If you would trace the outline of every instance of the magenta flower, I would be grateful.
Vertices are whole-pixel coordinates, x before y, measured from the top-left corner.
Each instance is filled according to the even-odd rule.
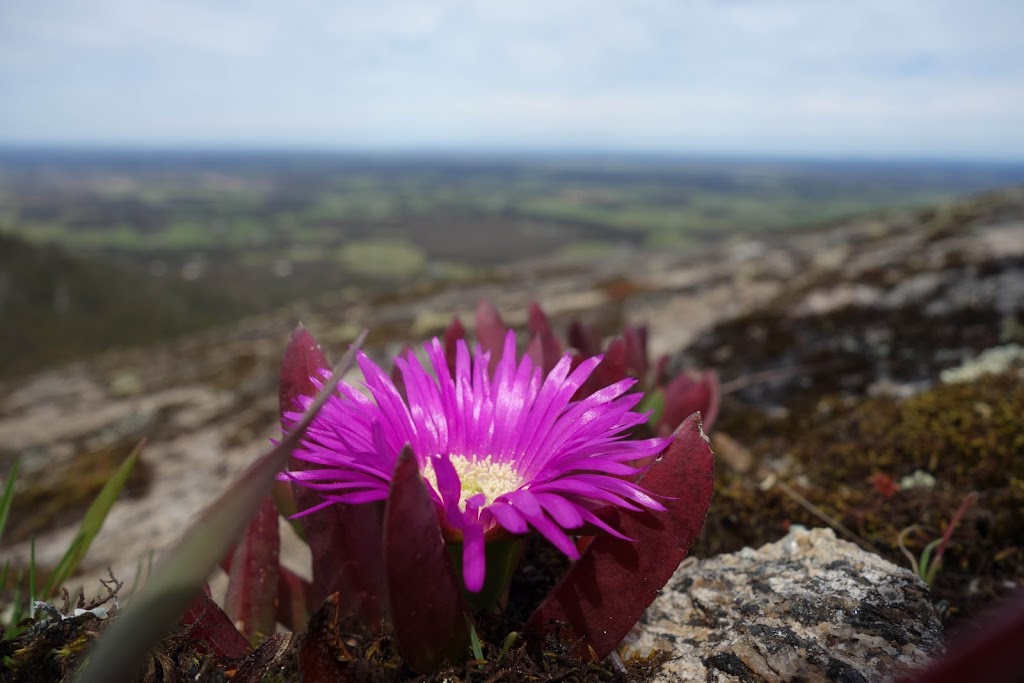
[[[600,355],[585,359],[575,369],[568,353],[545,375],[527,354],[517,364],[514,332],[506,333],[502,358],[490,374],[491,355],[478,346],[472,358],[464,340],[457,342],[453,376],[442,345],[436,338],[425,345],[430,368],[425,368],[411,351],[395,360],[404,388],[404,396],[384,371],[363,354],[357,356],[372,400],[344,382],[313,423],[296,457],[311,464],[310,469],[284,473],[280,476],[319,492],[324,501],[301,514],[307,514],[335,503],[363,503],[386,499],[398,455],[409,444],[438,511],[446,541],[463,544],[462,568],[466,587],[473,592],[481,591],[485,576],[485,541],[537,531],[572,559],[578,558],[577,548],[567,532],[589,525],[624,539],[594,513],[607,505],[628,509],[665,509],[633,480],[641,470],[633,462],[652,459],[668,445],[669,439],[627,440],[628,432],[649,417],[631,410],[643,399],[641,393],[627,393],[636,380],[626,378],[577,401],[571,400],[601,361]]]

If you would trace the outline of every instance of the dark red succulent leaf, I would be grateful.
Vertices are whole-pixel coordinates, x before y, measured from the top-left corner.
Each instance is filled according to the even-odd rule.
[[[947,655],[936,660],[921,671],[902,679],[902,683],[960,683],[964,681],[984,681],[988,683],[1018,683],[1024,679],[1024,659],[1019,648],[1024,641],[1024,590],[1018,590],[1000,603],[987,617],[983,617],[974,631],[958,634],[957,638]]]
[[[304,396],[308,397],[317,395],[318,389],[311,381],[311,377],[319,377],[322,372],[330,370],[330,365],[322,349],[315,338],[300,322],[294,330],[284,353],[279,378],[279,407],[282,429],[288,430],[292,425],[284,416],[286,412],[302,412],[302,407],[298,399]],[[276,482],[273,493],[279,512],[283,515],[289,516],[300,510],[296,495],[297,488],[287,482]],[[292,458],[289,462],[289,468],[302,469],[305,465],[302,461]],[[307,502],[310,496],[305,496]]]
[[[231,620],[209,595],[209,587],[207,586],[195,598],[185,611],[180,619],[181,633],[193,644],[201,645],[217,656],[237,659],[245,656],[249,649],[249,644],[245,637],[237,630]]]
[[[342,603],[349,613],[358,615],[367,628],[378,628],[384,616],[384,588],[381,527],[382,503],[347,504],[338,503],[302,518],[311,550],[313,579],[311,599],[315,605],[334,592],[340,593]]]
[[[648,369],[647,361],[646,328],[635,328],[627,325],[623,332],[622,339],[624,347],[624,364],[626,373],[636,378],[642,383],[646,380]]]
[[[449,369],[453,376],[455,375],[457,341],[466,339],[466,331],[460,320],[456,317],[452,321],[443,336],[443,343],[446,359]]]
[[[475,315],[475,334],[478,344],[486,351],[490,352],[489,372],[493,374],[502,355],[505,337],[508,329],[503,322],[498,311],[488,299],[482,299],[478,304]]]
[[[588,522],[583,525],[572,529],[572,533],[576,538],[576,545],[578,552],[582,553],[597,536],[607,535],[607,530]],[[614,506],[608,506],[591,511],[600,521],[614,529],[618,528],[620,521],[619,512],[619,508]]]
[[[649,329],[647,324],[642,324],[634,328],[638,337],[642,355],[644,359],[644,364],[648,363],[649,357],[648,349],[649,339]]]
[[[286,348],[281,367],[279,390],[279,405],[281,414],[294,411],[301,412],[302,408],[298,401],[299,397],[309,397],[317,395],[318,389],[311,381],[311,377],[320,377],[322,371],[330,370],[330,365],[326,356],[313,335],[300,323],[296,327]]]
[[[652,384],[655,386],[662,386],[668,383],[669,379],[667,372],[670,359],[668,354],[663,354],[656,362],[652,379]]]
[[[628,375],[626,363],[626,344],[620,337],[611,341],[600,362],[574,396],[574,400],[580,400],[614,383],[626,378]]]
[[[591,511],[592,514],[605,524],[615,529],[619,528],[620,520],[620,507],[609,505]],[[573,536],[588,537],[593,537],[606,535],[607,531],[589,522],[572,529]]]
[[[277,598],[280,542],[278,526],[278,513],[272,498],[268,496],[260,505],[232,553],[225,603],[225,611],[235,625],[248,640],[253,644],[275,632],[277,609]]]
[[[284,567],[280,567],[279,571],[277,595],[278,593],[277,619],[285,628],[295,631],[301,630],[305,625],[312,611],[311,588],[311,583],[302,577]]]
[[[311,588],[311,583],[293,572],[286,567],[278,566],[277,603],[276,617],[278,622],[294,632],[303,629],[312,611]],[[221,566],[226,573],[231,574],[233,552],[222,561]]]
[[[676,376],[664,389],[664,409],[656,431],[663,436],[671,434],[682,421],[695,412],[701,412],[704,430],[710,432],[717,418],[720,400],[720,385],[717,373],[708,370],[695,377],[683,372]]]
[[[403,377],[400,369],[397,364],[393,364],[389,374],[390,378],[398,391],[403,397],[407,396]],[[408,352],[412,350],[410,346],[406,345],[399,355],[404,357]]]
[[[595,372],[602,382],[601,388],[622,380],[629,376],[629,369],[627,355],[628,351],[626,342],[621,338],[615,338],[609,344],[603,356],[602,362],[598,366]]]
[[[574,348],[583,358],[591,357],[600,353],[601,345],[601,337],[593,327],[585,324],[577,320],[573,320],[569,325],[567,335],[570,347]]]
[[[542,368],[542,372],[546,375],[550,372],[562,356],[562,345],[552,329],[550,321],[537,302],[530,302],[528,326],[531,337],[527,352],[536,365]]]
[[[360,616],[367,627],[377,626],[383,616],[382,551],[380,517],[383,505],[357,505],[335,504],[299,519],[312,554],[312,582],[310,599],[317,605],[333,592],[340,592],[345,607]],[[280,404],[282,412],[282,426],[288,427],[284,412],[295,410],[300,396],[315,396],[318,389],[311,379],[330,367],[326,357],[313,335],[300,324],[294,332],[286,350],[281,369],[280,388]],[[297,508],[301,511],[319,504],[322,500],[317,492],[304,487],[293,485]],[[293,469],[305,469],[310,465],[293,457],[289,466]]]
[[[699,414],[687,419],[661,459],[652,466],[643,480],[644,487],[662,500],[667,510],[663,512],[621,510],[618,529],[634,541],[625,541],[609,535],[596,537],[529,619],[526,629],[535,637],[556,631],[566,640],[574,643],[574,653],[583,660],[595,656],[601,661],[615,649],[674,573],[702,528],[711,501],[714,479],[714,457],[709,442],[702,431]]]
[[[302,683],[335,683],[352,679],[347,666],[354,658],[345,645],[341,627],[345,616],[338,594],[332,594],[325,601],[309,621],[298,648],[298,667]]]
[[[389,599],[389,611],[398,648],[408,666],[420,673],[430,673],[444,661],[459,661],[464,658],[470,642],[467,616],[470,610],[463,596],[461,584],[443,540],[434,504],[423,480],[417,461],[407,446],[399,457],[392,479],[385,511],[384,528],[385,566]]]

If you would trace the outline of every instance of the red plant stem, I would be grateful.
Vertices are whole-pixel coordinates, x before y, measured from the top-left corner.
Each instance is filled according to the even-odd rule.
[[[952,517],[943,534],[942,541],[936,551],[933,562],[936,562],[940,560],[956,527],[957,527],[963,515],[978,498],[978,492],[971,492],[964,500]]]

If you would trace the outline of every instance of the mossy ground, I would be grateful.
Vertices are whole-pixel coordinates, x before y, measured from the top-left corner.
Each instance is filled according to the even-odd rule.
[[[905,400],[874,398],[861,401],[831,397],[821,399],[816,408],[775,418],[737,400],[728,401],[718,428],[748,447],[761,466],[744,475],[721,466],[710,516],[693,554],[707,556],[776,540],[792,524],[821,527],[823,522],[779,487],[760,487],[770,469],[783,471],[781,477],[805,498],[897,565],[910,566],[899,545],[900,532],[916,524],[922,531],[908,535],[904,545],[917,557],[929,541],[941,537],[956,511],[972,491],[978,496],[955,528],[934,583],[933,595],[953,624],[977,614],[979,610],[1024,581],[1024,436],[1019,416],[1024,415],[1024,381],[1012,371],[964,384],[941,385]],[[919,470],[934,476],[932,487],[897,488],[901,479]]]

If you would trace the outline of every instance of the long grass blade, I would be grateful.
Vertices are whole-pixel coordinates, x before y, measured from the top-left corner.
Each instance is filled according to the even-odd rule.
[[[145,442],[144,439],[136,446],[103,487],[84,515],[78,533],[52,573],[41,597],[45,599],[51,596],[72,576],[87,553],[91,544],[101,529],[114,503],[120,495],[140,455]]]
[[[24,613],[24,606],[22,600],[23,596],[22,585],[22,577],[18,576],[16,580],[14,594],[11,606],[11,625],[16,626],[22,620]]]
[[[30,561],[28,582],[29,590],[28,598],[29,610],[29,616],[34,618],[34,605],[36,597],[36,566],[35,543],[35,538],[33,537],[30,543]]]
[[[207,577],[237,540],[260,502],[269,494],[276,475],[285,465],[310,424],[354,361],[356,351],[367,335],[363,331],[335,369],[332,377],[306,411],[304,417],[279,444],[260,457],[246,470],[189,525],[175,545],[168,549],[148,581],[95,647],[79,679],[79,683],[107,683],[111,681],[134,680],[146,654],[175,624],[203,586]]]
[[[0,495],[0,539],[2,539],[4,531],[9,514],[13,499],[14,490],[19,464],[16,460],[10,471],[2,495]]]

